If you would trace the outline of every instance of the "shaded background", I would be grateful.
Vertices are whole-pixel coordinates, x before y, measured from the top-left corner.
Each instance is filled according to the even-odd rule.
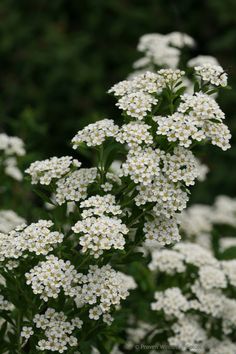
[[[125,78],[131,71],[132,63],[141,55],[135,50],[140,35],[153,32],[168,33],[172,31],[180,31],[185,32],[194,38],[198,44],[191,56],[206,54],[216,56],[229,75],[232,90],[224,92],[220,99],[221,108],[226,112],[227,122],[234,135],[236,128],[236,0],[230,0],[158,0],[84,0],[58,0],[54,1],[42,0],[0,0],[0,126],[9,134],[15,134],[24,139],[29,156],[36,158],[45,158],[55,155],[72,154],[69,142],[78,130],[90,122],[107,117],[119,120],[118,111],[114,109],[114,100],[105,93],[111,85]],[[236,151],[236,141],[233,137],[231,150],[224,152],[217,148],[206,148],[202,158],[208,165],[211,171],[206,182],[198,184],[193,190],[192,202],[212,202],[214,196],[221,193],[236,196],[236,167],[235,163]]]

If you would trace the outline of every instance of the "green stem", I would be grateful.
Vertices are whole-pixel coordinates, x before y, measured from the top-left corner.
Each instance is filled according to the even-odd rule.
[[[22,318],[22,314],[20,309],[18,309],[17,319],[16,324],[17,342],[17,353],[20,354],[22,353],[21,348],[21,328]]]

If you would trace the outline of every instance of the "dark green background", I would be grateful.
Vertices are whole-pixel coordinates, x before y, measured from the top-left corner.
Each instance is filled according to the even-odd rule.
[[[232,90],[224,92],[220,100],[221,106],[227,115],[227,122],[234,134],[236,130],[236,59],[236,0],[172,0],[118,0],[51,0],[0,0],[0,107],[1,127],[10,134],[20,135],[26,142],[27,150],[36,158],[43,158],[70,153],[69,142],[79,128],[96,119],[110,118],[119,119],[119,113],[114,107],[114,100],[105,93],[112,84],[123,79],[131,70],[131,65],[139,56],[136,47],[139,37],[146,33],[154,32],[167,33],[173,31],[183,31],[194,37],[199,45],[191,55],[208,54],[216,56],[229,75]],[[222,193],[236,195],[236,168],[235,163],[236,151],[235,138],[232,139],[233,148],[226,153],[217,148],[206,148],[202,158],[210,167],[211,171],[206,182],[194,187],[192,201],[211,202],[215,195]]]

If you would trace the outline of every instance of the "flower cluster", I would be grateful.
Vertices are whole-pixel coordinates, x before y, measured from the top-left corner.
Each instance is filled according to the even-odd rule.
[[[175,218],[171,218],[159,217],[158,219],[154,219],[154,221],[146,221],[144,225],[144,229],[143,229],[145,236],[145,241],[147,245],[152,245],[157,243],[161,245],[168,245],[180,241],[180,236],[178,228],[176,219]]]
[[[236,200],[227,196],[221,195],[216,198],[215,202],[212,206],[199,204],[193,205],[184,211],[181,215],[179,219],[181,227],[182,232],[186,238],[195,242],[201,245],[210,249],[212,246],[212,233],[215,227],[219,225],[226,225],[232,228],[236,228]],[[236,245],[236,241],[234,237],[226,237],[229,235],[220,235],[223,237],[219,240],[220,246],[222,251],[228,248]]]
[[[83,276],[81,279],[81,286],[77,287],[76,300],[78,307],[82,306],[85,304],[93,305],[92,306],[89,311],[89,318],[92,319],[97,320],[102,316],[104,322],[109,323],[113,320],[108,313],[112,310],[112,308],[119,306],[122,299],[124,299],[129,295],[129,290],[134,289],[136,285],[133,278],[120,272],[115,271],[110,265],[106,265],[100,268],[97,266],[90,266],[89,269],[88,274]]]
[[[119,99],[116,105],[122,110],[126,112],[126,114],[130,116],[138,119],[141,120],[152,110],[152,106],[156,104],[159,101],[152,96],[151,95],[141,91],[137,92],[131,93],[123,96]]]
[[[18,181],[22,180],[23,177],[21,172],[18,166],[18,163],[17,158],[21,156],[25,155],[25,150],[23,141],[19,138],[14,136],[9,136],[5,133],[1,133],[0,136],[0,154],[1,152],[0,161],[0,167],[2,164],[2,167],[6,175],[7,175]]]
[[[25,150],[23,141],[19,138],[14,136],[14,137],[8,135],[4,133],[0,134],[0,150],[2,150],[3,151],[5,155],[10,156],[14,155],[18,156],[22,156],[25,155]]]
[[[142,150],[132,150],[128,153],[126,161],[122,164],[123,176],[128,176],[129,175],[132,180],[136,183],[140,183],[145,186],[145,185],[149,185],[156,176],[159,176],[160,170],[159,164],[163,152],[159,149],[146,148]]]
[[[117,134],[118,128],[119,127],[114,124],[113,120],[105,119],[102,120],[92,124],[90,124],[76,134],[76,135],[72,140],[73,148],[75,149],[82,143],[86,143],[86,145],[90,147],[95,146],[101,145],[104,141],[105,139],[109,137],[113,137]]]
[[[168,282],[166,290],[156,291],[155,296],[156,302],[151,304],[151,308],[158,313],[164,312],[166,323],[176,321],[171,327],[174,335],[167,338],[170,345],[180,349],[189,350],[195,346],[197,349],[197,344],[201,344],[202,351],[212,349],[212,338],[207,336],[213,320],[215,329],[224,334],[226,340],[231,343],[231,335],[235,329],[236,323],[236,300],[232,298],[233,292],[230,294],[229,285],[236,286],[235,273],[236,268],[235,261],[218,261],[210,252],[195,244],[187,243],[180,243],[174,246],[173,250],[155,250],[152,255],[153,258],[149,268],[160,273],[166,273],[175,278],[175,287],[168,287]],[[187,272],[189,274],[188,283],[183,286],[182,280]],[[206,316],[206,321],[202,321],[202,316]],[[216,319],[222,320],[217,322]],[[184,293],[180,290],[184,289]]]
[[[29,168],[24,171],[31,176],[32,184],[36,184],[39,183],[43,185],[49,185],[53,179],[57,179],[60,178],[69,172],[71,167],[80,167],[81,163],[77,160],[69,156],[65,156],[60,158],[54,157],[41,161],[37,161],[32,163]]]
[[[5,299],[4,298],[1,294],[0,297],[0,311],[7,311],[12,309],[12,304],[8,301]]]
[[[193,154],[190,150],[187,150],[182,147],[176,147],[173,152],[173,154],[166,154],[164,162],[163,172],[174,182],[182,181],[188,186],[194,184],[196,179],[199,177],[199,161]]]
[[[97,176],[97,168],[81,168],[81,169],[74,171],[67,176],[59,179],[56,183],[55,200],[60,205],[68,201],[74,201],[76,202],[87,198],[87,190],[88,186],[94,182]]]
[[[157,311],[163,310],[167,316],[173,316],[179,319],[183,317],[185,312],[189,309],[189,304],[186,298],[182,294],[180,289],[176,287],[172,287],[174,288],[169,288],[166,290],[162,292],[156,292],[154,296],[154,297],[156,301],[153,303],[151,305],[152,310]]]
[[[115,200],[115,196],[111,194],[107,194],[103,196],[96,195],[91,197],[80,203],[80,208],[84,209],[81,215],[83,219],[84,218],[90,217],[95,215],[99,216],[112,214],[110,215],[118,215],[122,213],[121,206],[117,205]]]
[[[77,338],[71,334],[77,330],[82,328],[83,322],[77,317],[69,321],[66,315],[62,312],[56,312],[53,308],[48,308],[44,314],[39,314],[35,315],[33,320],[35,327],[35,332],[38,332],[39,330],[43,330],[43,337],[45,338],[39,340],[37,344],[37,349],[41,351],[49,350],[54,351],[60,353],[70,350],[71,347],[77,347],[78,343]],[[28,340],[34,333],[33,328],[24,326],[20,335]]]
[[[7,233],[14,229],[16,227],[26,222],[25,221],[25,220],[14,212],[13,210],[1,210],[0,213],[0,232],[5,233]]]
[[[24,224],[17,227],[13,230],[6,234],[1,234],[0,241],[0,258],[1,262],[5,261],[8,263],[9,260],[15,260],[29,252],[35,253],[37,255],[45,255],[52,251],[55,245],[61,243],[63,240],[63,235],[57,231],[49,231],[53,224],[50,220],[40,220],[36,223],[33,223],[28,226]]]
[[[226,85],[227,87],[227,75],[224,71],[222,67],[218,65],[214,65],[207,63],[204,64],[199,66],[195,66],[194,69],[196,73],[203,81],[211,83],[212,85],[225,87]]]
[[[150,132],[150,128],[152,128],[147,124],[146,124],[142,122],[133,123],[135,122],[130,122],[130,123],[123,125],[120,130],[116,138],[117,141],[121,143],[127,143],[128,147],[132,149],[137,149],[140,145],[145,144],[149,145],[153,143],[153,138]]]
[[[103,254],[104,250],[108,250],[112,248],[117,249],[123,249],[125,244],[125,240],[124,236],[129,232],[129,230],[116,215],[118,215],[122,213],[120,206],[116,205],[114,196],[109,194],[104,196],[93,196],[81,203],[80,208],[84,209],[81,215],[83,219],[77,222],[72,229],[76,234],[80,234],[79,239],[79,243],[82,247],[82,252],[86,252],[88,250],[96,258]]]
[[[32,287],[34,294],[40,294],[40,298],[47,302],[49,298],[57,298],[62,288],[65,294],[66,295],[72,297],[76,296],[75,284],[77,284],[81,276],[75,269],[74,265],[71,265],[70,261],[65,261],[53,255],[46,256],[46,260],[41,262],[25,274],[26,279],[26,283]]]
[[[152,64],[159,66],[165,66],[173,68],[176,68],[178,65],[181,53],[180,49],[186,46],[189,47],[193,47],[195,44],[194,39],[184,33],[177,32],[173,32],[168,34],[164,35],[158,33],[148,34],[144,35],[140,38],[138,46],[138,50],[144,53],[145,56],[134,63],[134,67],[137,69],[147,68],[148,67],[152,68]]]
[[[214,146],[215,144],[223,150],[227,150],[230,146],[229,142],[231,135],[227,126],[221,120],[225,118],[223,113],[214,99],[203,93],[197,93],[193,95],[186,94],[182,96],[182,100],[178,108],[177,112],[167,117],[157,117],[156,120],[158,124],[157,134],[161,135],[165,135],[170,142],[178,141],[180,146],[189,147],[192,143],[194,141],[210,140]]]

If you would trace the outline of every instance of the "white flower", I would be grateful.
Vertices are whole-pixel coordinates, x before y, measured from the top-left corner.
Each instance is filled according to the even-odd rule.
[[[127,115],[138,119],[141,120],[152,110],[152,105],[154,105],[159,101],[151,95],[147,93],[142,92],[142,91],[132,93],[128,94],[121,97],[116,104],[119,108],[120,109],[125,111]]]
[[[151,184],[146,185],[142,184],[138,185],[136,188],[138,192],[137,196],[135,198],[135,202],[137,206],[145,204],[149,202],[154,202],[155,206],[153,207],[153,211],[154,215],[159,216],[164,216],[168,218],[174,215],[177,211],[181,211],[186,208],[186,204],[188,200],[188,196],[186,192],[181,189],[181,185],[177,183],[173,183],[164,175],[160,172],[159,176],[156,176]]]
[[[185,351],[190,349],[194,354],[199,352],[200,345],[205,343],[207,337],[206,333],[200,325],[192,316],[187,316],[181,319],[171,327],[175,334],[173,337],[169,337],[168,341],[170,345],[174,347]]]
[[[81,143],[86,143],[87,146],[91,147],[100,145],[107,139],[105,138],[115,137],[118,131],[118,126],[115,125],[113,120],[105,119],[98,121],[95,123],[87,125],[84,129],[80,130],[72,140],[73,147],[74,149],[78,148]]]
[[[85,219],[76,223],[72,229],[75,233],[81,234],[78,240],[80,245],[82,246],[82,252],[86,252],[88,250],[96,258],[103,254],[103,250],[108,250],[112,248],[119,249],[123,249],[125,244],[125,240],[124,236],[129,232],[128,228],[123,224],[121,220],[115,217],[110,217],[103,215],[99,217],[88,217],[84,213]],[[116,208],[112,210],[117,213],[118,209]],[[95,213],[96,211],[99,209],[95,209]]]
[[[149,268],[153,271],[160,270],[158,271],[163,272],[169,274],[181,273],[185,272],[186,268],[186,266],[184,262],[184,255],[176,251],[163,249],[164,250],[154,250],[151,255],[152,255],[152,260],[149,265]]]
[[[24,143],[20,138],[16,137],[11,137],[4,133],[1,133],[0,136],[0,150],[3,150],[4,154],[10,156],[14,155],[18,156],[22,156],[26,154],[25,153]]]
[[[73,265],[71,265],[70,261],[65,261],[54,256],[54,255],[50,255],[46,257],[46,261],[41,262],[25,274],[27,281],[26,283],[32,287],[34,294],[40,294],[40,298],[47,302],[49,298],[57,298],[62,288],[64,291],[65,295],[72,297],[76,297],[76,290],[75,286],[78,282],[81,276],[82,275],[78,274]]]
[[[184,181],[187,186],[195,184],[195,180],[199,175],[199,160],[197,160],[191,151],[183,148],[184,147],[176,147],[173,152],[173,154],[166,154],[164,161],[164,166],[162,171],[167,174],[169,179],[173,182]]]
[[[89,312],[89,317],[96,320],[102,315],[105,322],[109,319],[105,316],[110,312],[112,307],[120,305],[121,300],[126,298],[129,294],[129,290],[133,289],[137,286],[134,281],[131,277],[120,272],[115,271],[110,265],[106,265],[100,268],[97,266],[90,266],[88,274],[83,276],[81,279],[81,286],[77,287],[77,291],[76,304],[80,307],[86,304],[94,305]]]
[[[151,183],[154,178],[159,175],[160,169],[159,165],[161,157],[164,154],[158,149],[154,150],[150,148],[148,148],[141,150],[132,150],[128,153],[126,161],[122,165],[123,176],[129,176],[136,183],[140,183],[143,185],[147,185]]]
[[[166,315],[169,316],[174,316],[178,318],[183,318],[185,312],[189,309],[189,305],[188,300],[184,297],[179,288],[175,287],[172,288],[169,288],[164,291],[160,292],[155,292],[154,296],[156,301],[151,304],[151,309],[155,311],[158,311],[163,310]]]
[[[194,69],[196,73],[196,75],[200,76],[203,81],[211,83],[212,85],[225,87],[226,85],[227,87],[227,74],[226,74],[221,66],[207,63],[205,64],[200,65],[202,66],[195,66]]]
[[[56,183],[56,189],[55,196],[56,202],[60,205],[68,201],[79,201],[85,199],[87,196],[87,189],[89,185],[96,181],[97,173],[97,168],[81,168],[81,169],[74,171],[65,177],[59,179]]]
[[[188,61],[188,63],[187,63],[189,67],[202,66],[200,65],[208,64],[215,65],[219,65],[219,64],[218,60],[214,57],[209,55],[200,55],[198,56],[193,58]]]
[[[109,215],[118,215],[122,213],[122,211],[119,205],[116,205],[115,196],[111,194],[108,194],[104,196],[98,196],[100,195],[93,196],[80,203],[80,208],[85,209],[81,214],[82,218],[86,218],[88,217],[98,215],[96,216]]]
[[[75,318],[69,321],[66,315],[62,312],[56,312],[53,308],[48,308],[44,314],[39,314],[35,315],[33,320],[37,328],[43,330],[43,334],[46,339],[39,340],[37,345],[38,350],[43,351],[47,350],[62,353],[67,351],[71,349],[70,347],[77,347],[78,343],[76,337],[71,334],[76,331],[74,330],[80,329],[83,323],[79,318]]]
[[[148,244],[154,244],[155,246],[155,243],[162,245],[167,245],[180,241],[180,236],[178,228],[178,224],[176,218],[172,218],[158,217],[160,218],[156,218],[152,221],[146,221],[144,225],[145,242]]]
[[[225,275],[223,271],[215,267],[209,266],[204,266],[199,268],[199,279],[203,288],[207,289],[218,288],[226,288],[227,284]]]
[[[71,167],[75,166],[80,168],[81,163],[77,160],[69,156],[65,156],[60,158],[54,157],[41,161],[37,161],[32,163],[29,168],[25,172],[31,176],[32,180],[32,184],[36,184],[39,183],[45,185],[49,185],[53,179],[58,179],[60,178],[69,172]]]
[[[32,327],[24,326],[22,327],[21,336],[27,339],[28,340],[34,333],[33,329]]]
[[[117,141],[121,143],[127,143],[128,147],[134,149],[138,147],[138,146],[143,144],[147,145],[151,145],[153,142],[153,138],[150,132],[150,126],[141,122],[130,122],[130,123],[123,125],[120,130],[116,138]]]
[[[177,112],[167,117],[155,117],[158,124],[157,135],[167,135],[168,141],[178,141],[180,146],[189,147],[194,140],[199,141],[206,140],[210,140],[213,145],[217,145],[223,150],[227,150],[230,146],[229,141],[231,137],[228,127],[224,124],[222,122],[225,116],[214,99],[200,92],[193,95],[186,94],[182,95],[182,101],[179,106]]]
[[[13,210],[1,210],[0,213],[0,232],[7,233],[14,229],[16,227],[26,222],[25,221],[25,220],[14,212]]]
[[[12,310],[13,305],[0,294],[0,309],[1,311],[5,311]]]
[[[52,251],[55,245],[62,242],[64,236],[60,233],[56,231],[55,232],[49,231],[53,224],[50,220],[40,220],[36,223],[33,223],[28,226],[24,225],[24,224],[9,232],[9,234],[3,234],[0,238],[0,261],[8,260],[12,259],[16,259],[20,257],[27,252],[32,252],[38,255],[42,254],[45,255]]]
[[[236,287],[236,260],[234,259],[232,260],[222,261],[221,264],[223,270],[228,279],[228,280],[231,285]]]

